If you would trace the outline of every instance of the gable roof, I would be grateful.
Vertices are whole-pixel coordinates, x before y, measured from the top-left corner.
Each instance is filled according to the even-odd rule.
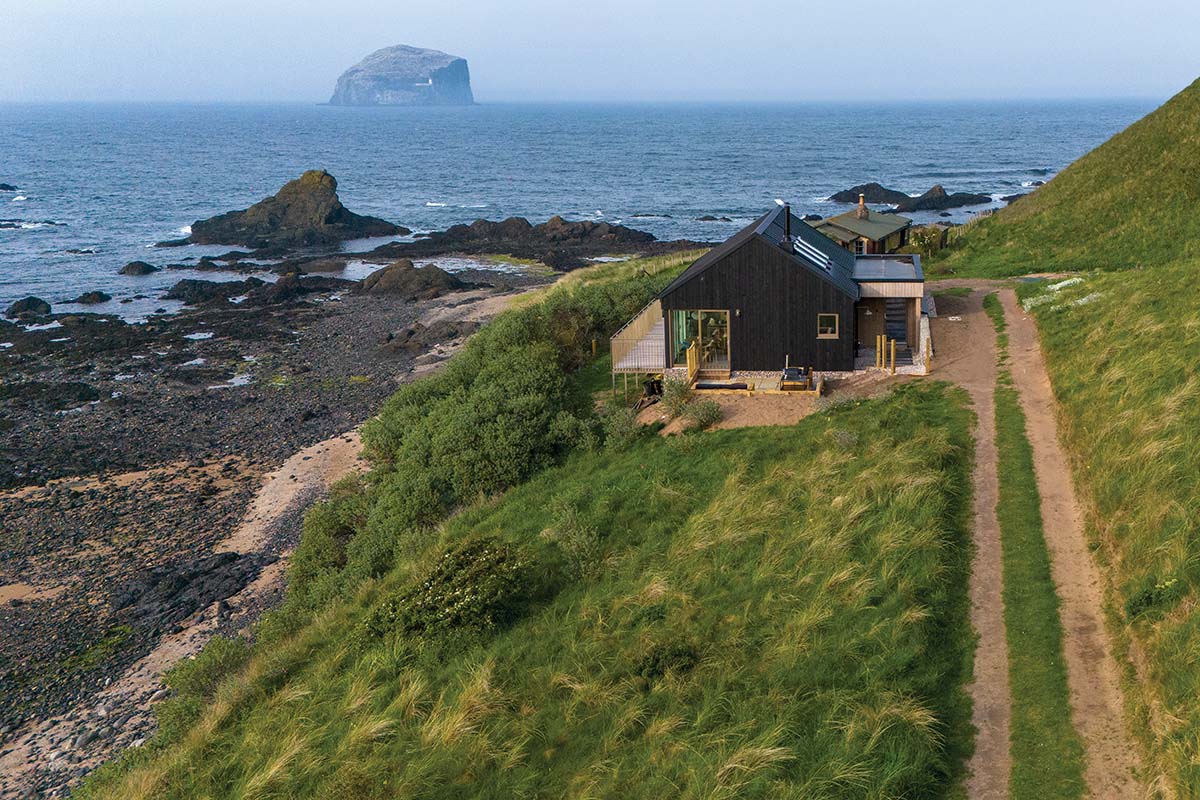
[[[879,241],[894,233],[911,225],[911,220],[902,216],[868,210],[866,219],[858,219],[855,211],[850,211],[812,224],[815,229],[844,242],[860,236],[873,241]]]
[[[785,215],[791,213],[787,206],[782,206],[762,216],[698,259],[674,280],[659,295],[660,299],[699,275],[756,236],[760,236],[786,253],[793,262],[829,281],[855,300],[859,298],[859,288],[854,280],[855,256],[792,214],[790,222],[790,230],[793,246],[785,250],[781,247],[786,237],[788,221]]]

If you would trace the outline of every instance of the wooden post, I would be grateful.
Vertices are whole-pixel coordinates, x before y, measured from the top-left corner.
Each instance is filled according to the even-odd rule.
[[[928,337],[925,341],[925,371],[927,375],[932,369],[932,362],[931,341]]]
[[[597,341],[594,337],[591,341],[591,345],[592,355],[594,358],[597,354]]]
[[[875,338],[875,344],[874,348],[876,357],[875,360],[875,366],[877,369],[880,365],[881,346],[881,337],[877,334]]]
[[[896,340],[891,340],[890,351],[890,357],[891,361],[890,366],[890,370],[892,375],[896,374]]]

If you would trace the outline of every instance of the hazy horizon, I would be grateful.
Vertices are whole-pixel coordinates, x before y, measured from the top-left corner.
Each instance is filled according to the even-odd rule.
[[[250,6],[230,0],[211,0],[200,15],[190,3],[128,0],[119,9],[95,0],[0,0],[0,102],[325,102],[339,74],[375,48],[401,43],[443,50],[469,59],[475,96],[480,103],[546,102],[731,103],[1038,100],[1166,98],[1188,85],[1200,70],[1190,55],[1192,33],[1200,27],[1200,6],[1174,0],[1143,2],[1133,25],[1121,6],[1077,0],[1047,0],[1034,13],[974,4],[957,7],[924,2],[905,7],[875,0],[804,7],[767,0],[749,0],[736,8],[713,2],[660,2],[651,7],[633,0],[617,0],[590,14],[549,0],[524,0],[502,7],[471,0],[442,9],[411,8],[399,13],[379,0],[344,0],[333,18],[326,8],[269,0]]]

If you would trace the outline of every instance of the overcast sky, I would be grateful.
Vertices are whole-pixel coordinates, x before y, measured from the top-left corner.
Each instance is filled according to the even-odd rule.
[[[376,48],[402,43],[439,49],[468,58],[477,100],[684,101],[767,101],[1140,96],[1164,99],[1200,75],[1200,3],[1195,0],[998,0],[832,0],[825,2],[790,0],[610,0],[582,3],[565,0],[186,0],[0,0],[0,100],[137,100],[326,101],[340,72]]]

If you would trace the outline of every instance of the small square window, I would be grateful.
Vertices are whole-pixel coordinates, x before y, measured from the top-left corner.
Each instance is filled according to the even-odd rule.
[[[832,313],[819,313],[817,316],[817,338],[822,339],[836,339],[839,335],[838,331],[839,315]]]

